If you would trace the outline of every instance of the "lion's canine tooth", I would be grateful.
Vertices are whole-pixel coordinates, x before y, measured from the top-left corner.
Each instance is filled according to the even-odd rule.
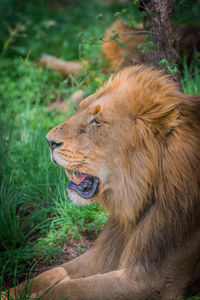
[[[65,169],[65,172],[67,176],[69,179],[70,181],[73,175],[69,172],[69,171]]]
[[[74,174],[73,175],[73,180],[75,183],[79,183],[80,182],[80,178],[78,177]]]

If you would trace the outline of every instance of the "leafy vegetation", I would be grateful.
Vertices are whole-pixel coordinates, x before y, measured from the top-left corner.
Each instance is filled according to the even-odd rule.
[[[115,17],[127,15],[127,6],[132,8],[131,4],[105,6],[101,1],[77,1],[73,4],[68,1],[44,1],[2,0],[0,6],[0,13],[2,17],[0,43],[1,48],[0,66],[2,74],[0,78],[0,131],[1,137],[0,152],[1,178],[0,198],[0,285],[4,288],[29,276],[28,270],[33,270],[35,265],[41,260],[49,261],[62,251],[62,246],[68,239],[82,239],[82,234],[86,231],[98,232],[106,220],[107,214],[99,208],[97,204],[83,207],[77,207],[68,200],[66,194],[66,177],[63,170],[50,162],[49,151],[45,138],[48,131],[57,124],[61,123],[75,111],[70,99],[71,95],[77,90],[84,89],[86,95],[93,93],[107,79],[107,75],[102,73],[102,68],[105,63],[99,54],[100,48],[100,40],[106,27],[110,24],[114,17],[114,13],[119,12]],[[70,76],[66,78],[58,73],[43,69],[37,65],[37,61],[44,52],[69,60],[81,60],[85,72],[78,77]],[[199,75],[200,56],[197,52],[194,61],[190,66],[183,62],[183,72],[181,81],[185,92],[190,93],[200,94]],[[47,104],[60,99],[67,101],[69,110],[65,112],[49,109]],[[80,245],[78,251],[84,251],[84,247]],[[129,17],[129,22],[134,22],[133,18]]]

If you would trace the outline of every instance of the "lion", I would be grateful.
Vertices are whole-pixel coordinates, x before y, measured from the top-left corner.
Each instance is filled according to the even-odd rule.
[[[101,44],[102,48],[100,56],[104,58],[108,65],[102,65],[102,69],[103,73],[116,73],[122,68],[139,64],[153,65],[152,51],[148,51],[154,48],[154,44],[148,39],[151,39],[151,31],[145,29],[143,24],[140,23],[132,27],[118,19],[106,30]],[[190,64],[194,55],[194,49],[200,52],[200,31],[198,27],[192,26],[188,26],[172,25],[173,32],[174,46],[181,56]],[[79,61],[65,61],[57,58],[51,55],[44,54],[39,61],[39,65],[41,65],[62,73],[66,76],[73,74],[81,74],[83,70],[83,67]],[[181,64],[179,60],[180,68]]]
[[[139,24],[133,28],[131,28],[126,24],[124,23],[119,19],[115,22],[106,30],[102,44],[102,53],[105,58],[109,63],[109,66],[104,68],[103,71],[106,73],[114,72],[120,69],[120,68],[138,64],[145,64],[143,63],[149,64],[152,62],[147,55],[137,48],[139,47],[137,46],[146,44],[145,36],[144,32],[146,32],[142,24]],[[116,39],[113,39],[113,35],[116,35]]]
[[[122,70],[113,77],[98,91],[81,102],[78,111],[64,122],[51,130],[46,138],[50,148],[51,161],[64,168],[69,179],[67,189],[70,200],[79,205],[91,204],[95,201],[108,210],[109,214],[107,223],[91,249],[84,254],[73,260],[43,273],[34,278],[27,287],[24,283],[10,290],[10,295],[14,298],[26,288],[30,293],[32,298],[43,295],[43,299],[101,300],[166,299],[183,298],[198,292],[200,280],[200,118],[200,97],[182,94],[177,84],[159,70],[144,66],[133,66]]]
[[[140,64],[153,65],[153,59],[150,50],[154,48],[153,43],[148,39],[151,39],[151,30],[144,28],[143,24],[140,23],[132,28],[120,19],[115,22],[106,30],[102,44],[102,53],[105,58],[109,63],[109,66],[103,69],[104,73],[115,72],[122,68],[134,65]],[[176,25],[172,24],[173,33],[174,45],[176,49],[185,60],[190,64],[194,54],[194,48],[200,52],[200,31],[198,27],[192,26],[186,26]]]

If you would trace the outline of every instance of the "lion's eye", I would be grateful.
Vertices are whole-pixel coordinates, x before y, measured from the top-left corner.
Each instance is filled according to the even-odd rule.
[[[104,124],[103,123],[103,122],[100,121],[96,119],[92,119],[90,122],[90,124],[94,124],[97,126],[95,127],[99,127]]]
[[[96,124],[100,124],[96,119],[92,119],[90,122],[90,124],[94,124],[92,123]]]

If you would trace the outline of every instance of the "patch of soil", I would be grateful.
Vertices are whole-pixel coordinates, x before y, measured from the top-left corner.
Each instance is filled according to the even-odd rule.
[[[65,111],[69,111],[68,103],[63,100],[64,99],[58,99],[56,98],[49,104],[48,105],[49,110],[55,110],[55,109],[62,112]]]
[[[96,235],[95,234],[95,238],[91,239],[91,238],[87,236],[84,240],[79,241],[73,240],[67,241],[62,248],[62,253],[56,257],[57,258],[50,261],[51,262],[46,262],[42,260],[38,263],[34,269],[34,276],[35,276],[43,272],[59,265],[67,262],[77,257],[82,254],[86,251],[91,248],[93,244],[96,237]]]

